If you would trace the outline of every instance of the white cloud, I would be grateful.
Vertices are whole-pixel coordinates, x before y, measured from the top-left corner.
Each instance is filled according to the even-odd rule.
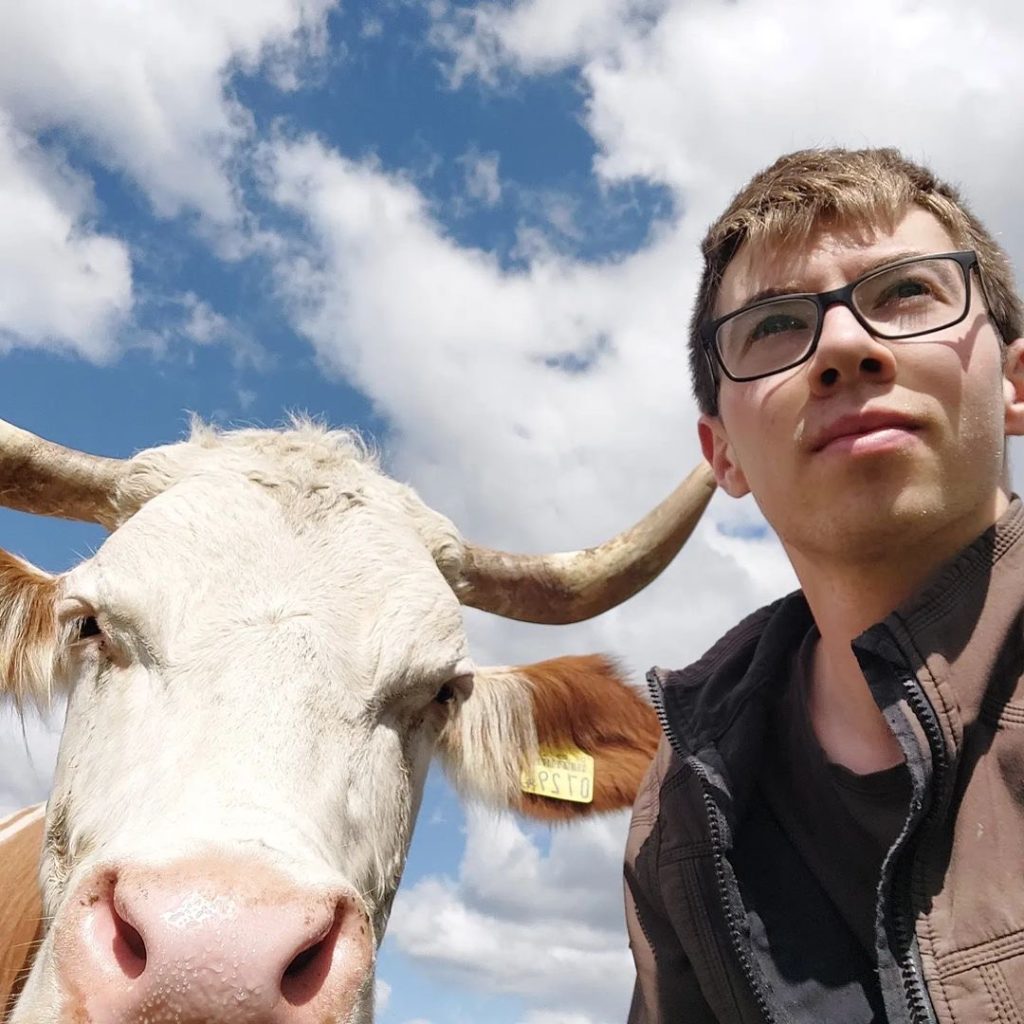
[[[380,37],[384,30],[384,23],[379,17],[367,16],[363,21],[360,30],[361,37],[365,39],[376,39]]]
[[[488,992],[517,993],[536,1009],[538,1022],[572,1021],[583,1011],[585,1020],[620,1021],[625,1015],[631,989],[632,967],[624,936],[620,877],[626,819],[620,815],[554,833],[546,856],[513,819],[473,810],[468,815],[467,845],[457,881],[429,878],[399,892],[388,936],[397,948],[435,972]]]
[[[598,1024],[597,1019],[581,1013],[543,1010],[529,1012],[525,1018],[522,1024]]]
[[[375,978],[374,989],[374,1001],[376,1010],[379,1014],[385,1012],[389,1004],[392,990],[391,985],[379,978]]]
[[[100,163],[124,171],[147,195],[159,216],[169,216],[190,208],[223,225],[239,217],[238,197],[228,167],[237,147],[251,131],[251,117],[226,88],[226,78],[236,66],[251,72],[267,66],[280,86],[293,87],[301,77],[301,61],[324,52],[325,16],[335,0],[209,0],[199,5],[164,0],[133,6],[107,0],[86,4],[73,0],[36,0],[31,4],[0,4],[0,106],[27,133],[62,127],[87,140]]]
[[[345,374],[385,407],[401,433],[402,461],[428,460],[443,465],[447,452],[461,451],[477,464],[469,488],[490,509],[501,504],[489,487],[488,466],[498,453],[480,461],[467,427],[474,422],[486,428],[485,442],[523,456],[541,456],[533,471],[551,476],[570,437],[597,451],[632,449],[637,439],[621,436],[622,411],[637,404],[645,388],[628,387],[647,359],[661,363],[661,380],[674,372],[681,383],[685,367],[678,322],[672,322],[671,303],[685,301],[686,286],[662,266],[684,258],[669,239],[665,247],[620,266],[582,266],[553,257],[522,272],[504,272],[489,253],[457,246],[430,217],[423,196],[405,180],[348,160],[311,141],[277,145],[271,154],[273,198],[306,216],[315,237],[315,247],[281,262],[281,278],[297,324],[308,336],[327,365]],[[604,334],[612,338],[586,374],[567,372],[558,361],[591,351]],[[651,379],[645,401],[656,421],[661,415],[651,392],[662,391],[659,380]],[[577,466],[578,476],[596,476],[600,468]],[[623,405],[614,417],[606,415],[613,397]],[[523,536],[535,530],[516,515]],[[631,290],[635,297],[629,309],[620,301]],[[695,454],[693,432],[682,444]],[[666,489],[676,473],[661,480]]]
[[[138,329],[132,332],[127,343],[134,347],[147,349],[156,357],[161,358],[171,351],[184,349],[183,358],[186,365],[195,365],[195,349],[221,346],[229,350],[232,363],[236,370],[248,367],[263,372],[275,365],[276,357],[255,337],[218,311],[209,303],[191,291],[167,294],[156,289],[142,290],[136,303],[143,312],[139,316],[155,323],[152,328]],[[255,398],[255,393],[236,391],[243,409]],[[214,418],[231,418],[222,410],[214,414]]]
[[[182,328],[184,334],[198,345],[207,345],[219,342],[231,333],[231,325],[224,316],[218,313],[208,304],[191,292],[185,294],[181,300],[187,314],[187,319]]]
[[[55,129],[85,144],[98,164],[123,173],[145,194],[158,216],[169,217],[186,211],[197,212],[199,232],[215,242],[221,255],[237,255],[252,244],[234,167],[252,134],[252,115],[236,101],[226,83],[235,69],[266,72],[280,88],[295,88],[308,62],[326,53],[326,13],[336,0],[215,0],[194,6],[163,0],[140,5],[70,0],[38,0],[30,4],[0,4],[0,348],[1,352],[15,345],[66,349],[96,361],[114,356],[134,310],[131,255],[123,241],[95,231],[91,181],[72,168],[53,140]]]
[[[499,173],[499,156],[496,152],[482,153],[471,147],[459,160],[464,172],[464,190],[468,196],[486,206],[494,206],[501,200],[502,189]]]
[[[517,70],[529,73],[545,73],[580,61],[595,53],[612,53],[621,43],[621,31],[626,25],[632,30],[643,24],[664,6],[664,0],[532,0],[511,5],[488,2],[468,8],[438,4],[434,39],[453,53],[451,78],[458,85],[467,75],[476,75],[493,84],[503,67],[513,61]]]
[[[980,213],[1005,233],[1019,253],[1024,235],[1024,214],[1016,200],[1016,170],[1024,151],[1016,104],[1021,80],[1019,53],[1024,40],[1024,7],[1002,0],[973,4],[969,20],[955,0],[940,0],[925,7],[915,0],[866,0],[860,4],[820,3],[815,0],[744,0],[730,4],[693,3],[688,0],[522,0],[509,7],[488,2],[469,13],[451,7],[438,12],[437,35],[447,44],[455,77],[475,74],[488,83],[504,72],[527,74],[577,66],[586,95],[585,123],[600,150],[594,170],[608,183],[640,178],[670,186],[698,228],[709,222],[749,175],[785,151],[811,145],[895,145],[933,165],[942,175],[966,182]]]
[[[127,247],[118,239],[95,232],[89,225],[93,202],[90,185],[70,169],[58,155],[46,153],[12,125],[0,109],[0,342],[0,352],[13,345],[48,346],[71,350],[94,360],[109,357],[117,346],[119,328],[132,310],[133,296],[130,257]]]
[[[247,388],[238,388],[236,391],[236,396],[239,405],[243,412],[250,409],[258,396],[256,392]]]
[[[26,714],[24,721],[17,718],[9,706],[0,707],[0,818],[23,807],[45,800],[50,789],[63,720],[63,705],[57,708],[43,719],[32,712]]]

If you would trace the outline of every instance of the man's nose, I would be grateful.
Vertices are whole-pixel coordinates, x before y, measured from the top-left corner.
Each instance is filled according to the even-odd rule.
[[[829,307],[824,313],[818,345],[808,369],[812,390],[827,393],[844,383],[866,380],[881,382],[891,379],[896,370],[896,358],[890,343],[876,337],[859,321],[850,308],[838,303]]]

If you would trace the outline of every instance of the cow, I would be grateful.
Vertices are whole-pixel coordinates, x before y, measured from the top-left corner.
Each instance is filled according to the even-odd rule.
[[[629,806],[658,741],[656,716],[607,659],[596,654],[499,669],[475,666],[469,655],[460,604],[528,622],[567,623],[598,614],[626,600],[659,574],[689,537],[715,486],[703,463],[637,525],[598,548],[544,556],[513,555],[469,543],[447,519],[387,475],[357,435],[300,420],[283,429],[221,431],[196,422],[188,439],[119,460],[86,455],[0,421],[0,506],[97,523],[111,532],[94,556],[59,576],[0,551],[0,695],[20,709],[68,697],[53,787],[45,811],[29,809],[0,832],[32,849],[39,840],[40,941],[31,943],[35,908],[23,898],[5,902],[18,947],[1,962],[9,975],[39,947],[9,1016],[9,1024],[206,1024],[366,1024],[372,1020],[375,955],[403,869],[429,762],[436,755],[462,794],[541,820],[558,821]],[[523,781],[543,753],[595,759],[590,802],[555,800]],[[13,860],[0,869],[0,885],[24,893],[24,869]]]

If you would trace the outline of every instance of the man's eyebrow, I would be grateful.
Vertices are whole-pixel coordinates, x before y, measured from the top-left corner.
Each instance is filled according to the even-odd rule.
[[[797,283],[793,282],[761,289],[748,297],[737,307],[742,309],[768,299],[796,294],[807,294],[805,290],[801,289]]]
[[[901,250],[882,255],[865,261],[849,279],[855,280],[873,271],[903,260],[925,256],[931,254],[918,250]],[[761,289],[745,299],[736,309],[742,309],[768,299],[797,294],[814,294],[801,287],[799,281],[790,281],[780,285],[775,285]]]

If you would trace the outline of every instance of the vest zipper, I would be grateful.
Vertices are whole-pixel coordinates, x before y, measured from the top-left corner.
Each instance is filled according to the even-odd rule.
[[[923,979],[915,942],[910,884],[913,862],[920,844],[920,837],[937,813],[938,799],[948,762],[943,736],[933,709],[916,680],[909,676],[901,680],[908,703],[920,724],[928,742],[934,766],[931,787],[933,798],[924,816],[910,826],[912,830],[909,840],[900,853],[893,880],[895,890],[902,894],[892,911],[891,918],[899,947],[905,951],[900,957],[899,966],[911,1021],[915,1024],[936,1024],[937,1019]]]
[[[724,912],[731,945],[765,1024],[772,1024],[774,1018],[766,996],[755,973],[753,963],[737,922],[725,869],[725,859],[717,808],[711,790],[710,778],[706,768],[696,756],[685,752],[669,720],[665,709],[661,682],[653,670],[648,677],[648,685],[654,707],[663,730],[674,750],[692,769],[700,781],[706,816],[709,828],[719,899]]]

